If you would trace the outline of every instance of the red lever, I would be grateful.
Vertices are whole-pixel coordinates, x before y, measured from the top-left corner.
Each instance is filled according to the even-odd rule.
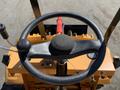
[[[57,22],[57,29],[56,33],[59,34],[63,34],[63,28],[62,17],[58,17]]]

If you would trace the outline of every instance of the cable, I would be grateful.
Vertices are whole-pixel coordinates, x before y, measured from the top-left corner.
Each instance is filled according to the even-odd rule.
[[[14,52],[18,52],[19,51],[10,49],[7,47],[0,45],[0,48],[5,50]]]
[[[9,45],[16,47],[14,46],[17,46],[12,43],[7,39],[6,40],[8,44],[11,44]]]

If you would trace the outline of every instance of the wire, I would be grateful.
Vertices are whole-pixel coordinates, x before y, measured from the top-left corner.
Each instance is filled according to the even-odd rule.
[[[7,47],[0,45],[0,48],[5,50],[14,52],[18,52],[19,51],[10,49]]]
[[[17,46],[12,43],[7,39],[8,40],[6,40],[8,44],[11,44],[9,45],[16,47],[14,46]]]

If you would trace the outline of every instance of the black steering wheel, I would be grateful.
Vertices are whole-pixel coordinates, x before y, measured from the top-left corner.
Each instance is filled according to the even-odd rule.
[[[25,29],[22,33],[18,43],[17,46],[19,53],[20,60],[22,64],[25,68],[26,70],[39,79],[51,84],[60,85],[71,84],[79,82],[87,77],[91,76],[100,66],[102,63],[105,55],[106,49],[106,47],[104,43],[104,39],[102,34],[100,30],[93,22],[86,18],[82,16],[71,13],[64,12],[60,12],[56,13],[50,13],[39,17],[31,22]],[[28,35],[38,23],[43,21],[54,17],[58,17],[58,16],[74,18],[75,19],[82,21],[90,26],[96,35],[97,36],[97,40],[83,40],[77,41],[73,40],[68,36],[63,34],[61,35],[56,35],[51,41],[37,44],[31,45],[27,38]],[[70,76],[58,77],[60,76],[51,76],[44,74],[36,69],[29,61],[30,58],[44,58],[55,59],[59,62],[65,62],[66,59],[69,59],[80,55],[87,54],[89,53],[97,53],[97,55],[96,59],[88,69],[83,72],[84,73],[78,73],[74,75]],[[84,63],[84,60],[83,61]]]

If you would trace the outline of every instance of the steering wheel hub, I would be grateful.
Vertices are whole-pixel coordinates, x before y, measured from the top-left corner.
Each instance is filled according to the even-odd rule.
[[[68,36],[63,34],[64,35],[58,35],[54,37],[51,41],[51,42],[49,46],[49,50],[51,54],[55,56],[60,55],[67,55],[71,52],[73,48],[75,43],[73,39],[72,41],[72,38]]]

